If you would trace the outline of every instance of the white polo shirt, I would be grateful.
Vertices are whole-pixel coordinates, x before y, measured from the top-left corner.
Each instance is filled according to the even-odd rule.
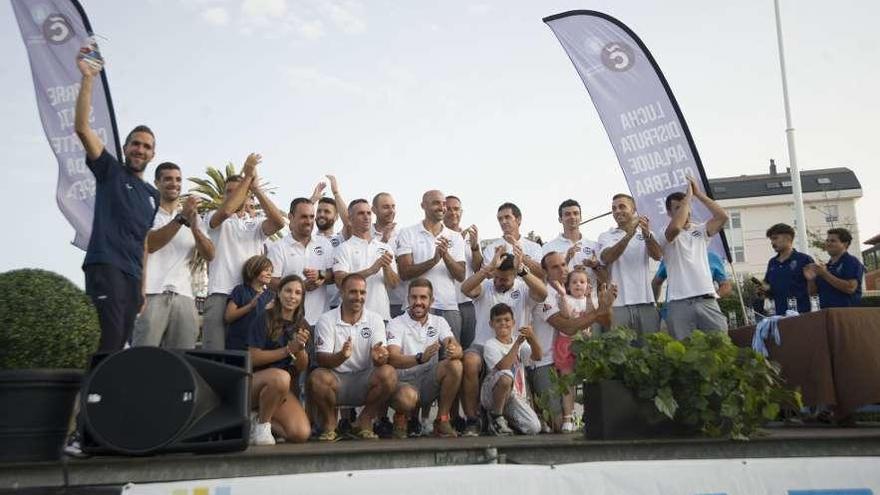
[[[171,291],[188,297],[192,297],[190,264],[195,246],[195,239],[191,229],[182,226],[167,244],[155,252],[148,254],[145,287],[146,294],[159,294],[165,291]],[[179,211],[166,212],[162,207],[157,209],[154,219],[152,230],[157,230],[172,222]]]
[[[652,272],[651,267],[651,261],[642,232],[638,230],[630,240],[620,257],[610,264],[609,271],[611,281],[618,287],[618,294],[613,304],[616,307],[639,304],[653,304],[654,300],[651,285]],[[626,232],[619,228],[613,228],[599,235],[599,254],[613,246],[626,236]]]
[[[338,246],[334,257],[333,272],[340,271],[348,273],[357,272],[368,268],[386,252],[393,255],[394,251],[389,245],[374,237],[369,241],[356,236],[352,237]],[[379,314],[386,321],[391,319],[389,306],[390,302],[389,295],[384,279],[383,270],[380,270],[376,273],[367,277],[367,291],[365,304],[366,308]],[[396,262],[392,261],[391,267],[396,273],[397,269]]]
[[[398,257],[407,254],[411,254],[413,263],[418,264],[426,261],[434,257],[437,238],[420,223],[401,230],[397,238],[396,253]],[[428,279],[432,283],[434,301],[431,308],[442,310],[458,310],[458,299],[454,280],[442,259],[421,276]],[[460,234],[444,226],[438,237],[443,237],[449,240],[450,244],[449,253],[456,262],[465,262],[464,242]],[[400,283],[404,285],[408,287],[408,283]]]
[[[542,258],[542,250],[541,246],[521,235],[519,242],[522,248],[524,255],[539,263]],[[487,244],[482,251],[484,265],[492,260],[494,256],[496,247],[500,245],[504,245],[507,253],[513,253],[513,246],[502,238],[499,238]]]
[[[341,317],[341,306],[325,313],[317,320],[315,342],[316,352],[335,353],[340,351],[347,339],[351,338],[352,344],[352,355],[333,371],[341,373],[348,373],[373,368],[371,354],[372,347],[378,343],[386,344],[386,332],[384,322],[377,313],[364,309],[360,319],[353,325],[344,322]]]
[[[267,255],[273,265],[273,277],[282,277],[293,274],[304,278],[303,272],[305,268],[317,269],[323,271],[332,268],[334,250],[330,242],[326,237],[313,235],[306,246],[293,238],[292,234],[288,233],[285,237],[270,246]],[[329,301],[326,284],[312,291],[306,291],[304,301],[305,318],[310,325],[314,325],[320,316],[329,309]]]
[[[657,237],[662,249],[668,275],[667,284],[667,298],[671,301],[709,294],[717,297],[708,262],[708,246],[710,238],[707,233],[705,224],[691,224],[689,228],[681,230],[671,243],[667,241],[665,234]]]
[[[386,328],[387,346],[399,346],[403,355],[414,355],[423,351],[429,346],[438,341],[442,343],[448,338],[454,336],[449,325],[443,317],[429,313],[424,324],[412,319],[408,311],[391,320]]]
[[[269,237],[262,231],[263,216],[251,217],[247,215],[240,217],[236,214],[231,215],[216,228],[210,228],[210,220],[217,211],[207,214],[203,223],[203,231],[207,232],[215,247],[215,255],[209,266],[208,294],[218,293],[223,294],[231,294],[233,288],[243,282],[241,273],[243,265],[250,257],[263,254],[263,243]]]
[[[405,282],[401,282],[400,284],[389,292],[389,296],[390,304],[395,305],[406,305],[407,297],[407,285]],[[397,239],[401,229],[395,227],[386,243],[396,249],[397,243]],[[383,237],[383,233],[375,229],[375,224],[371,224],[371,237],[381,241]]]
[[[571,241],[562,234],[542,246],[542,256],[552,252],[556,252],[560,253],[565,257],[569,249],[577,243],[580,243],[580,248],[572,257],[569,261],[568,266],[569,270],[580,264],[585,260],[591,259],[594,255],[598,260],[600,253],[598,243],[583,237],[578,241]],[[595,291],[596,289],[597,277],[593,269],[587,269],[588,276]]]
[[[495,335],[490,323],[490,312],[492,307],[499,303],[504,303],[512,308],[514,319],[514,324],[516,329],[528,324],[531,320],[531,307],[533,303],[530,298],[530,289],[520,277],[516,277],[513,286],[506,292],[497,292],[492,280],[484,280],[481,284],[481,291],[480,296],[473,299],[475,308],[476,328],[473,344],[482,345]]]
[[[338,286],[335,284],[331,284],[327,286],[327,294],[330,307],[335,307],[340,305],[340,296]],[[328,236],[327,236],[317,231],[314,235],[323,237],[328,239],[334,249],[334,254],[339,246],[346,240],[341,232]]]
[[[542,303],[537,303],[532,306],[531,316],[532,324],[537,340],[541,344],[542,354],[541,361],[530,363],[534,366],[542,366],[549,365],[554,363],[553,354],[553,346],[557,331],[548,321],[553,315],[559,313],[558,296],[555,291],[551,291]]]

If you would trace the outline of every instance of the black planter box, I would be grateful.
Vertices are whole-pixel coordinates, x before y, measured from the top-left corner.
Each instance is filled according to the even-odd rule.
[[[658,412],[651,401],[641,399],[621,382],[614,380],[608,380],[597,383],[584,383],[584,405],[585,437],[590,440],[609,440],[666,437],[686,435],[691,433],[689,429],[675,423]]]

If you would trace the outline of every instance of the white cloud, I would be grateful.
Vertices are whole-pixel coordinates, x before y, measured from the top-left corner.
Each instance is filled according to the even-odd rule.
[[[315,40],[324,36],[325,32],[323,23],[319,20],[307,21],[296,19],[293,24],[294,24],[293,28],[295,33],[307,40]]]
[[[212,7],[203,11],[201,15],[202,19],[208,23],[215,26],[224,26],[228,25],[230,17],[229,18],[229,13],[225,7]]]
[[[362,87],[356,84],[328,74],[325,74],[313,67],[291,66],[283,69],[288,82],[294,89],[301,90],[308,92],[318,90],[330,90],[365,97],[370,97],[369,92]]]
[[[362,33],[366,31],[366,22],[363,18],[363,8],[361,4],[353,1],[338,2],[334,1],[324,1],[319,4],[319,11],[327,17],[334,26],[344,33],[352,35]]]
[[[491,11],[491,6],[487,4],[478,3],[476,4],[472,4],[468,5],[467,10],[470,14],[479,15],[485,15]]]
[[[287,5],[286,0],[244,0],[241,7],[241,11],[247,17],[253,20],[262,21],[268,21],[274,19],[282,18],[287,13]]]

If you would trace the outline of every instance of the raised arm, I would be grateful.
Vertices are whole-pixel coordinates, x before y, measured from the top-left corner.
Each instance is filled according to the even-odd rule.
[[[688,178],[691,183],[694,196],[703,203],[712,215],[712,217],[706,224],[707,236],[713,236],[723,229],[729,218],[727,212],[716,202],[710,198],[696,186],[693,178],[689,176]]]
[[[689,178],[684,197],[677,211],[673,214],[665,232],[666,241],[670,242],[674,241],[686,224],[691,211],[691,200],[693,196],[694,185],[693,180]]]
[[[255,171],[262,158],[260,154],[252,153],[246,158],[242,172],[243,179],[231,195],[226,195],[221,205],[211,217],[209,224],[210,229],[217,228],[220,224],[239,210],[246,200],[250,190],[251,184],[255,179]]]
[[[285,221],[284,216],[272,200],[262,191],[257,182],[257,178],[255,176],[250,185],[251,189],[258,201],[266,217],[261,226],[262,230],[265,235],[270,236],[282,229],[285,225]]]
[[[82,55],[89,51],[89,47],[82,47],[78,55],[77,65],[82,75],[81,82],[75,108],[75,131],[83,145],[88,159],[95,160],[101,155],[105,146],[96,132],[91,128],[89,121],[91,114],[91,100],[94,78],[100,74],[101,68],[94,67],[85,61]]]
[[[331,191],[333,195],[339,217],[343,226],[343,232],[350,231],[351,223],[346,202],[341,194],[335,175],[327,175],[328,180],[330,181]]]

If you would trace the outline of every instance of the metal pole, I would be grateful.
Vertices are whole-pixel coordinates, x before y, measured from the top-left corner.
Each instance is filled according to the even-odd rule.
[[[612,213],[610,210],[609,212],[595,216],[581,222],[579,225],[583,225],[589,222],[611,215]]]
[[[786,123],[786,134],[790,164],[790,172],[795,213],[797,235],[795,240],[798,250],[804,253],[808,253],[808,243],[801,180],[797,164],[794,132],[789,101],[783,42],[782,29],[780,15],[779,0],[774,0],[775,15],[783,94]]]

